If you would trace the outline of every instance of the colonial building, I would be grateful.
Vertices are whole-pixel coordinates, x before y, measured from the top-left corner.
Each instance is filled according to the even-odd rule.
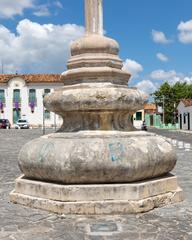
[[[147,126],[151,126],[158,127],[160,126],[162,121],[161,120],[161,115],[158,111],[158,109],[156,105],[157,104],[151,103],[147,103],[149,104],[145,104],[144,108],[145,116],[145,121]]]
[[[178,112],[178,117],[180,129],[185,130],[192,130],[192,99],[182,99],[179,104],[177,108]]]
[[[133,116],[133,124],[135,128],[140,129],[141,129],[142,124],[145,119],[145,116],[144,109],[137,111]]]
[[[54,113],[50,113],[48,110],[44,109],[43,103],[43,99],[44,95],[49,93],[62,86],[63,85],[60,79],[60,74],[31,74],[27,75],[11,74],[0,74],[0,119],[5,118],[9,120],[11,124],[17,123],[17,120],[22,118],[28,120],[32,126],[41,126],[45,123],[45,126],[49,126],[60,125],[62,121],[60,117],[55,115]]]
[[[143,122],[144,120],[146,124],[148,126],[150,126],[159,127],[161,123],[161,115],[158,113],[156,105],[152,103],[148,103],[144,105],[144,109],[140,110],[133,115],[133,123],[136,128],[140,129]]]

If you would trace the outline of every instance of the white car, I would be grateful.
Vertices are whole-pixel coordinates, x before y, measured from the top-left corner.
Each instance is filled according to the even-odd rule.
[[[15,128],[18,129],[29,129],[30,127],[30,125],[28,121],[24,119],[19,119],[16,123]]]

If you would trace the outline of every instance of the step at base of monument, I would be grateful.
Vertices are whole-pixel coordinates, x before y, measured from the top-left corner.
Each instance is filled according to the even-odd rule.
[[[70,185],[58,184],[26,179],[22,176],[17,179],[16,180],[15,190],[11,192],[10,197],[12,202],[30,207],[44,210],[60,214],[78,214],[83,215],[116,214],[138,213],[150,211],[155,208],[179,202],[183,200],[183,193],[177,182],[177,177],[170,174],[163,177],[133,183],[103,184],[92,184]]]

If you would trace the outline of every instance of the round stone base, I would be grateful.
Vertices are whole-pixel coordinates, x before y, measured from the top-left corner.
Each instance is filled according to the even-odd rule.
[[[152,134],[140,131],[131,132],[109,131],[84,131],[75,133],[57,133],[49,135],[33,140],[25,145],[22,149],[19,155],[19,166],[25,177],[33,179],[67,184],[96,183],[125,183],[162,176],[168,173],[174,168],[176,161],[176,156],[170,143],[162,137]]]
[[[183,193],[177,183],[177,178],[171,174],[163,177],[134,183],[118,184],[100,184],[64,185],[31,180],[21,177],[17,179],[15,189],[10,195],[11,202],[21,204],[30,207],[49,211],[60,214],[73,214],[88,215],[111,214],[118,214],[137,213],[146,212],[158,207],[182,201],[183,199]]]

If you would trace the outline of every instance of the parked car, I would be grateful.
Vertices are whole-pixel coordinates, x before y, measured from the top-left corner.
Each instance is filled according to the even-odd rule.
[[[20,119],[16,122],[15,127],[17,129],[29,129],[30,127],[30,125],[28,121],[24,119]]]
[[[0,128],[3,129],[10,129],[11,127],[11,125],[8,119],[0,119]]]

